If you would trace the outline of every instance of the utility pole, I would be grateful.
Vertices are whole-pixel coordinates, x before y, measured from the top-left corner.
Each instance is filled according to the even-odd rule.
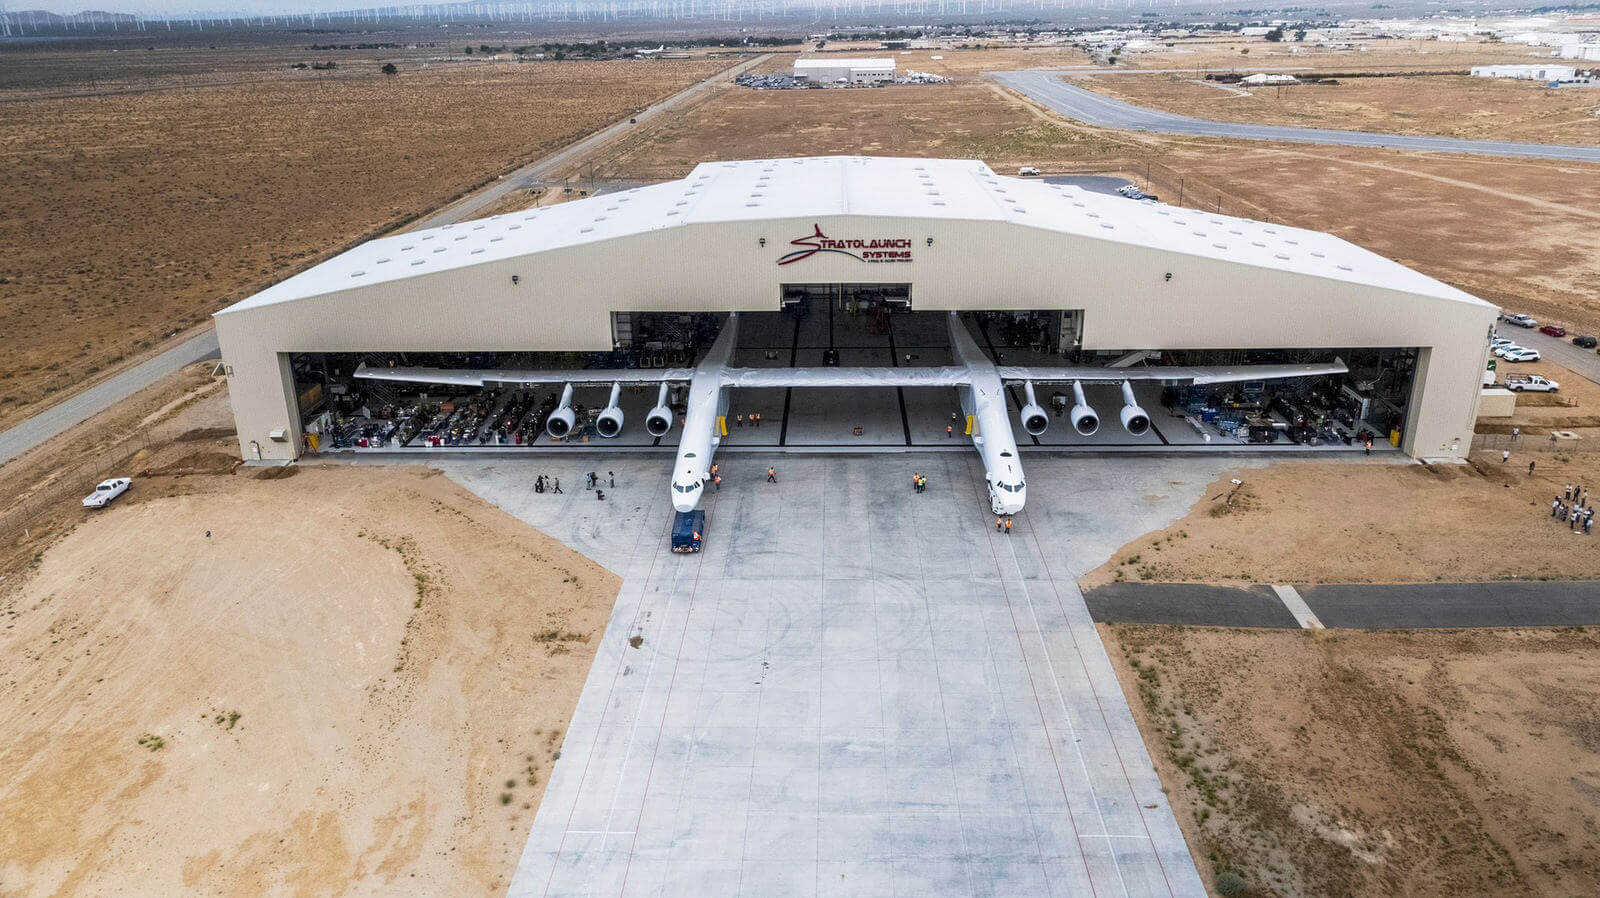
[[[1179,183],[1179,187],[1180,191],[1178,201],[1180,208],[1183,206],[1184,190],[1184,185],[1185,179],[1180,176]]]

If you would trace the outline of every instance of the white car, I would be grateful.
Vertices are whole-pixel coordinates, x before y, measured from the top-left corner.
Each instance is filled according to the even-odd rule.
[[[1492,354],[1497,357],[1504,358],[1508,352],[1515,352],[1520,351],[1524,348],[1516,344],[1509,342],[1500,346],[1496,347],[1492,350]]]
[[[1040,171],[1037,167],[1031,166],[1022,166],[1019,170],[1019,176],[1028,177],[1040,175]]]
[[[83,499],[82,504],[85,508],[96,509],[104,508],[131,487],[131,479],[125,477],[105,480],[98,485],[93,493]]]
[[[1505,317],[1506,322],[1517,326],[1530,329],[1535,327],[1538,322],[1531,317],[1525,314],[1516,314]]]
[[[1518,348],[1505,353],[1502,358],[1509,362],[1529,362],[1538,361],[1542,358],[1538,350]]]
[[[1510,345],[1514,345],[1514,341],[1507,338],[1497,337],[1490,341],[1490,349],[1496,349]]]

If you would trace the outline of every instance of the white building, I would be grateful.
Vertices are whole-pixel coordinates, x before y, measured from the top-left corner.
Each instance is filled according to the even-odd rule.
[[[572,353],[609,353],[638,344],[642,321],[669,318],[708,326],[738,311],[750,331],[794,329],[779,316],[794,302],[814,303],[826,327],[837,309],[887,301],[906,324],[939,333],[950,312],[1028,314],[1051,323],[1037,332],[1052,354],[1184,357],[1187,364],[1346,361],[1351,376],[1332,390],[1357,391],[1391,410],[1375,427],[1414,457],[1464,456],[1469,447],[1496,306],[1330,234],[1085,191],[1077,187],[998,175],[979,160],[813,157],[700,164],[682,180],[369,241],[221,311],[215,317],[243,458],[263,461],[295,459],[303,452],[302,398],[318,378],[406,354],[413,364],[505,364],[513,354],[529,367],[571,367]],[[332,394],[361,386],[326,381]]]
[[[1297,84],[1297,79],[1292,75],[1268,73],[1256,73],[1240,79],[1242,84],[1254,86]]]
[[[797,59],[792,67],[795,80],[815,84],[834,84],[843,83],[865,85],[873,85],[895,80],[896,62],[893,58],[826,58],[819,57]]]
[[[1471,68],[1470,73],[1472,77],[1497,78],[1506,78],[1547,82],[1566,81],[1574,79],[1576,75],[1576,69],[1572,66],[1541,64],[1523,64],[1521,65],[1497,65],[1475,66]]]
[[[1560,49],[1560,58],[1590,61],[1600,61],[1600,43],[1572,43],[1562,45]]]

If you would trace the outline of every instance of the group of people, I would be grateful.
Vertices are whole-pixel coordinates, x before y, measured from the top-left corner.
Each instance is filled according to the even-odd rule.
[[[736,427],[743,427],[747,419],[752,427],[759,427],[761,422],[761,412],[752,412],[750,413],[739,413],[735,415]]]
[[[1594,509],[1588,505],[1588,491],[1577,484],[1567,484],[1563,494],[1555,497],[1552,502],[1551,516],[1560,522],[1569,524],[1572,532],[1581,532],[1586,535],[1591,535],[1594,517]]]
[[[1012,529],[1012,519],[1008,516],[1001,516],[997,515],[996,520],[996,526],[997,532],[1003,532],[1009,536]]]
[[[919,473],[914,472],[912,476],[913,482],[913,492],[918,493],[925,492],[927,487],[927,478]]]
[[[605,495],[604,491],[600,488],[600,478],[596,472],[590,471],[587,476],[586,489],[590,489],[594,490],[597,501],[604,501]],[[615,477],[614,472],[608,471],[607,479],[609,488],[615,488]]]
[[[560,486],[559,478],[552,478],[542,473],[536,477],[534,488],[536,493],[541,493],[550,492],[559,494],[564,492]]]

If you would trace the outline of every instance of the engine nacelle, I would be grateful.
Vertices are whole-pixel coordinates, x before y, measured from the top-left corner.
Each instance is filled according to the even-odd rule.
[[[668,385],[664,383],[659,388],[657,405],[647,414],[645,425],[648,433],[654,437],[660,437],[666,435],[671,429],[673,418],[671,410],[667,407]]]
[[[1036,401],[1033,384],[1029,381],[1024,383],[1024,389],[1026,397],[1026,403],[1019,413],[1019,419],[1025,431],[1033,436],[1038,436],[1044,433],[1049,425],[1049,418],[1045,411]]]
[[[571,384],[565,385],[556,409],[551,412],[545,423],[545,428],[548,435],[556,440],[566,437],[574,428],[576,421],[576,417],[571,405],[573,390]]]
[[[618,405],[620,397],[621,388],[620,383],[614,383],[612,388],[607,406],[596,418],[596,430],[601,437],[608,438],[614,438],[621,433],[624,421],[624,414]]]
[[[1130,382],[1125,380],[1122,385],[1122,392],[1124,403],[1120,416],[1123,428],[1130,434],[1136,436],[1142,435],[1149,430],[1151,422],[1148,413],[1138,405]]]
[[[1099,420],[1097,415],[1087,402],[1080,382],[1074,381],[1073,386],[1073,392],[1075,403],[1070,412],[1070,417],[1073,427],[1080,435],[1089,436],[1095,433],[1099,426]]]

